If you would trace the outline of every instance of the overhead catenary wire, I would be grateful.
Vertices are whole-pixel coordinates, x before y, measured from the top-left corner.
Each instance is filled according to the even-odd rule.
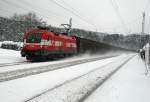
[[[78,10],[74,8],[69,4],[65,1],[63,0],[60,1],[64,2],[62,3],[71,9],[75,12],[77,13],[75,14],[77,14],[82,18],[94,26],[97,32],[97,27],[93,22],[89,22],[89,20],[86,16],[81,14]]]
[[[51,13],[51,12],[47,10],[40,7],[36,7],[36,6],[29,3],[25,2],[21,0],[20,2],[20,0],[16,3],[17,2],[6,1],[8,0],[2,0],[4,4],[5,3],[7,5],[12,6],[14,6],[12,7],[19,9],[17,8],[24,10],[25,11],[29,11],[34,12],[39,15],[43,18],[52,19],[51,17],[53,16],[48,14],[50,13]],[[56,21],[58,25],[59,24],[61,23],[57,20],[61,20],[62,21],[60,22],[65,21],[63,16],[60,16],[55,13],[55,15],[53,15],[55,19],[56,19],[56,15],[58,19],[59,18],[60,19],[55,20],[53,18],[52,22],[56,23]],[[13,12],[7,10],[7,7],[6,9],[8,14],[11,13]],[[42,13],[38,11],[40,10],[37,9],[41,9],[44,11]],[[78,25],[79,25],[76,21],[75,23]],[[24,3],[25,7],[21,5],[23,5]],[[82,26],[86,26],[88,25],[84,25]],[[88,27],[85,28],[90,29]],[[6,11],[4,10],[3,10],[4,12]]]
[[[17,1],[23,4],[25,4],[25,6],[27,6],[37,11],[42,10],[40,11],[45,12],[45,14],[58,18],[62,20],[64,20],[64,18],[63,17],[59,17],[61,16],[56,13],[52,11],[45,8],[43,8],[39,6],[37,6],[27,2],[28,1],[23,0],[19,0]]]
[[[58,0],[57,2],[54,0],[50,0],[48,1],[52,2],[58,6],[62,8],[68,12],[72,14],[78,18],[82,21],[87,23],[89,25],[94,26],[92,27],[96,28],[96,26],[90,23],[86,20],[84,19],[79,15],[73,11],[63,6],[62,4],[58,3]]]
[[[131,26],[130,24],[133,24],[136,23],[137,21],[140,21],[141,17],[138,17],[137,18],[131,21],[126,23],[124,21],[119,11],[119,6],[116,0],[111,0],[111,3],[121,23],[122,24],[116,27],[113,27],[112,29],[116,29],[116,28],[124,28],[124,29],[127,32],[128,31],[128,27]],[[69,8],[71,8],[73,11],[76,11],[77,13],[80,13],[77,10],[72,7],[66,1],[63,0],[61,0],[66,6],[69,6]],[[150,0],[148,0],[148,2],[147,2],[147,8],[150,2]],[[106,29],[110,29],[110,28],[106,28]],[[83,17],[83,16],[82,16]],[[105,29],[105,28],[104,29]],[[130,30],[131,30],[131,29]]]
[[[37,10],[39,9],[44,11],[44,13],[45,11],[47,16],[50,12],[50,15],[52,13],[54,17],[57,17],[60,21],[61,19],[61,22],[64,21],[68,20],[63,16],[60,15],[55,12],[53,12],[49,10],[38,6],[37,8],[37,6],[27,2],[24,0],[19,0],[19,2],[23,2],[22,3],[27,5],[31,7],[35,7],[33,8]],[[75,23],[79,25],[77,22],[73,22]],[[47,6],[51,7],[48,5],[47,5]],[[84,26],[85,26],[85,25],[84,24]],[[60,22],[59,22],[59,23],[60,23]]]
[[[18,9],[19,8],[25,11],[31,11],[31,9],[28,8],[26,7],[26,8],[22,7],[22,6],[14,2],[11,2],[6,0],[2,0],[3,2],[10,6],[10,5]],[[48,14],[44,14],[44,16],[41,14],[41,12],[39,12],[38,10],[32,9],[32,12],[36,12],[36,14],[40,15],[42,17],[44,18],[44,17],[48,19],[52,19],[50,15],[48,16]],[[55,23],[59,21],[54,20],[54,21],[52,21],[53,22],[55,21]],[[43,13],[43,12],[42,13]]]
[[[64,4],[70,8],[75,12],[77,13],[75,14],[77,14],[82,18],[86,20],[88,23],[88,20],[86,16],[82,15],[78,10],[74,8],[65,1],[63,0],[61,0]],[[90,23],[93,25],[96,25],[92,22],[89,22]]]
[[[2,0],[5,1],[7,4],[17,6],[17,8],[20,8],[26,11],[28,10],[32,10],[28,8],[27,9],[28,5],[32,5],[29,7],[33,9],[33,12],[34,10],[37,14],[38,13],[38,15],[39,15],[46,18],[51,19],[51,16],[58,17],[58,16],[54,14],[55,15],[49,15],[48,13],[49,11],[44,9],[42,13],[43,13],[45,12],[44,17],[43,14],[42,16],[40,12],[38,12],[38,8],[39,9],[43,9],[39,7],[37,7],[35,6],[30,4],[30,3],[25,2],[24,0],[23,1],[21,0],[22,1],[19,0],[16,4],[15,2],[11,3],[13,2],[9,2],[6,0]],[[75,10],[75,9],[71,7],[70,5],[70,9],[71,8],[73,9],[72,10],[71,10],[65,7],[64,6],[59,4],[60,7],[61,5],[61,9],[63,6],[64,9],[68,11],[69,10],[69,12],[73,13],[73,14],[81,20],[89,24],[90,25],[91,25],[96,28],[96,26],[91,24],[92,23],[90,23],[85,19],[78,14],[74,12]],[[20,5],[17,4],[20,2],[23,4],[26,4],[27,5],[26,8],[24,8]],[[54,20],[57,22],[58,22],[58,20]],[[58,4],[56,1],[55,4],[57,3]],[[62,17],[59,18],[62,19]],[[54,1],[56,0],[51,0]],[[71,11],[73,10],[74,9],[74,11]],[[46,12],[44,11],[48,11]]]
[[[126,28],[128,26],[130,26],[138,21],[140,21],[142,17],[141,14],[140,16],[130,21],[125,24]],[[122,28],[124,26],[122,24],[115,27],[109,28],[107,29],[113,29]]]
[[[39,15],[44,18],[51,19],[55,19],[51,21],[54,22],[58,24],[60,24],[59,20],[60,21],[65,21],[65,17],[60,15],[59,13],[55,12],[54,12],[51,10],[49,10],[40,6],[37,6],[36,3],[33,4],[25,0],[10,1],[8,0],[3,0],[1,1],[6,1],[7,5],[10,5],[16,7],[18,9],[24,9],[22,10],[27,11],[31,10],[35,12]],[[76,9],[71,6],[64,0],[63,0],[60,2],[57,1],[59,0],[48,0],[50,1],[54,1],[59,4],[65,8],[62,9],[67,8],[64,10],[74,15],[76,14],[76,16],[78,19],[73,19],[73,21],[77,21],[73,23],[76,23],[78,25],[83,25],[90,28],[90,27],[91,26],[95,28],[97,28],[96,25],[91,22],[90,23],[88,19],[87,19],[85,15],[81,15],[81,13]],[[119,6],[115,0],[111,0],[113,4],[113,8],[117,9],[115,11],[121,23],[122,24],[116,27],[111,28],[113,29],[118,28],[125,28],[123,29],[129,28],[130,25],[127,22],[125,23],[119,11]],[[7,14],[12,13],[11,11],[9,12],[7,8],[2,8],[1,12],[3,13],[3,11]],[[78,20],[79,19],[83,22],[85,23],[82,23],[78,24]],[[43,12],[40,12],[40,10],[41,8],[42,9],[41,11]],[[150,0],[147,0],[149,4],[149,2]],[[49,6],[50,8],[50,5],[46,5]],[[83,24],[86,23],[88,24]],[[147,5],[146,7],[148,7]],[[117,13],[118,11],[118,15]],[[91,25],[89,26],[87,25]],[[19,6],[16,6],[17,5]],[[66,5],[68,6],[65,6]]]
[[[119,7],[115,0],[109,0],[116,13],[116,15],[117,15],[119,20],[120,20],[121,23],[124,28],[125,31],[127,31],[127,27],[124,25],[126,25],[119,11]]]

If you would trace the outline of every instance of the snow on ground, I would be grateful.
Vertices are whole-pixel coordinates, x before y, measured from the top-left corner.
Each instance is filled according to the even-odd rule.
[[[86,63],[70,67],[63,69],[53,71],[36,75],[30,76],[23,78],[18,79],[0,83],[0,101],[3,102],[21,102],[26,100],[38,94],[42,93],[42,92],[55,87],[65,82],[75,78],[91,71],[97,68],[116,60],[121,57],[125,57],[127,55],[125,54],[117,57],[111,58],[110,58],[98,61],[90,62],[91,63]],[[46,62],[34,63],[6,67],[1,67],[0,72],[8,71],[13,70],[25,68],[29,68],[33,67],[42,66],[53,64],[60,63],[77,60],[81,59],[94,58],[100,56],[107,56],[118,55],[117,53],[111,52],[104,55],[92,55],[92,56],[88,54],[76,56],[75,57],[67,58],[59,60]],[[0,64],[5,63],[19,62],[26,61],[26,59],[21,57],[20,55],[20,51],[15,51],[11,50],[3,49],[0,48]]]
[[[145,66],[143,61],[137,56],[136,56],[124,66],[116,73],[109,79],[100,87],[87,99],[83,102],[150,102],[150,73],[147,75],[145,75]]]
[[[20,51],[17,51],[5,49],[0,48],[0,65],[2,63],[6,63],[19,62],[26,61],[26,59],[22,57],[21,58]]]
[[[55,89],[51,90],[50,90],[39,96],[33,99],[28,102],[79,102],[83,99],[82,98],[87,96],[94,88],[100,84],[113,72],[117,69],[119,68],[119,66],[126,62],[132,55],[131,56],[129,55],[130,56],[125,56],[120,58],[114,62],[107,64],[106,66],[100,67],[97,64],[97,68],[88,73],[81,77],[76,79],[75,80],[65,84]]]
[[[5,82],[0,83],[0,100],[3,102],[22,102],[30,98],[47,90],[55,87],[65,82],[75,78],[91,71],[97,68],[117,60],[121,58],[123,58],[127,56],[128,55],[123,55],[118,57],[110,58],[106,59],[92,62],[88,63],[86,63],[74,66],[63,69],[52,71],[40,74],[30,76],[18,79]]]

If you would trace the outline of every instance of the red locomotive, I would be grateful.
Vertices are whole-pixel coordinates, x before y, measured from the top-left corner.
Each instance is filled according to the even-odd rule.
[[[85,52],[92,53],[106,53],[106,51],[119,49],[103,43],[99,42],[98,42],[84,38],[72,36],[67,35],[67,33],[65,34],[57,33],[50,31],[47,28],[39,27],[35,29],[33,29],[24,34],[24,38],[23,39],[24,43],[21,52],[22,57],[26,57],[27,60],[40,60],[47,59],[60,58],[71,55],[78,54],[87,53]]]
[[[32,60],[44,58],[44,59],[58,57],[64,57],[70,55],[76,54],[77,52],[77,42],[76,37],[72,36],[70,36],[58,33],[51,32],[49,31],[45,28],[36,28],[38,29],[33,29],[25,33],[23,40],[24,42],[23,47],[21,53],[22,57],[26,57],[28,61],[29,60]]]

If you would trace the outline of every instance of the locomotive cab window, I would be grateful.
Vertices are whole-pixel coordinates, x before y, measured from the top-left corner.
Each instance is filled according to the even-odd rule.
[[[31,33],[33,34],[29,34],[27,37],[27,38],[26,42],[29,43],[40,43],[41,41],[41,33]]]

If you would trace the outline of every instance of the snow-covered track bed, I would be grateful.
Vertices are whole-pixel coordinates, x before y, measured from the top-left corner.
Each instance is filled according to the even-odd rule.
[[[0,82],[11,80],[24,77],[31,75],[39,74],[41,73],[50,71],[64,68],[71,66],[72,66],[85,63],[90,62],[91,62],[104,59],[114,57],[116,56],[106,56],[108,57],[104,56],[106,57],[100,57],[94,58],[84,59],[72,61],[55,64],[51,64],[51,65],[36,67],[32,68],[27,68],[12,70],[10,71],[0,72]]]
[[[81,102],[85,99],[94,91],[110,77],[118,70],[123,66],[132,58],[133,58],[133,55],[129,55],[131,56],[126,56],[122,58],[122,57],[117,60],[116,60],[105,65],[97,68],[85,74],[71,80],[61,84],[42,93],[37,95],[34,97],[27,100],[25,101],[28,102]]]
[[[21,61],[23,62],[19,62],[7,63],[2,63],[1,62],[0,67],[4,67],[17,65],[26,64],[30,64],[26,62],[28,61]]]

